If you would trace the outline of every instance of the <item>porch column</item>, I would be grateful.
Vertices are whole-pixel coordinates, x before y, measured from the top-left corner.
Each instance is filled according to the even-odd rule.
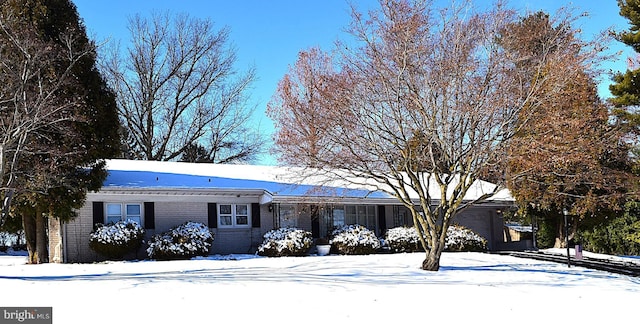
[[[49,263],[64,263],[63,248],[63,242],[61,221],[57,218],[52,217],[48,217],[48,225],[49,257]]]

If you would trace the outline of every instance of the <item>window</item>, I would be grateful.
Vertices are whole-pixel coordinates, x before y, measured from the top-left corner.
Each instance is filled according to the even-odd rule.
[[[409,221],[410,217],[409,216],[409,212],[407,208],[403,206],[393,206],[393,221],[394,227],[405,226],[409,226],[411,225]]]
[[[377,226],[376,209],[375,205],[348,205],[340,206],[340,205],[334,207],[332,214],[333,222],[333,227],[336,228],[346,225],[358,224],[375,231]]]
[[[293,228],[297,227],[297,219],[295,211],[295,205],[280,205],[278,211],[279,209],[279,217],[280,227],[285,228]]]
[[[346,222],[345,224],[345,215],[343,206],[337,206],[337,207],[333,209],[333,227],[335,228],[339,228],[347,224]]]
[[[250,209],[248,204],[218,204],[219,220],[219,227],[248,227],[249,223]]]
[[[106,203],[106,224],[113,223],[123,220],[133,220],[142,226],[142,209],[141,204],[137,203]]]

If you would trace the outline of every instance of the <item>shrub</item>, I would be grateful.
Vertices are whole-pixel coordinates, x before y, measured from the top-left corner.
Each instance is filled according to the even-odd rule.
[[[120,221],[114,224],[105,225],[99,224],[96,228],[90,235],[90,240],[89,245],[92,250],[108,258],[115,259],[122,259],[128,253],[137,250],[142,244],[144,236],[144,229],[136,222],[129,219],[124,221]]]
[[[564,220],[560,217],[551,217],[542,215],[538,215],[538,226],[535,238],[536,242],[536,246],[541,249],[550,248],[554,246],[556,238],[556,234],[558,226],[558,222],[562,222]]]
[[[385,237],[386,242],[392,252],[414,252],[423,250],[415,227],[404,227],[398,227],[392,228],[387,230]]]
[[[487,240],[466,227],[454,224],[447,229],[447,236],[445,242],[445,251],[464,252],[474,252],[485,251],[487,247]]]
[[[348,225],[337,229],[332,232],[332,236],[331,243],[338,253],[342,254],[357,255],[371,254],[376,252],[381,246],[380,241],[376,236],[374,232],[361,225]]]
[[[208,255],[214,239],[213,233],[209,230],[207,226],[201,223],[191,222],[187,222],[183,224],[173,228],[166,232],[158,235],[154,235],[148,246],[147,251],[149,258],[160,260],[166,260],[189,259],[196,256],[204,256]]]
[[[617,255],[640,255],[640,202],[631,201],[626,204],[624,213],[619,216],[610,218],[593,226],[579,230],[577,234],[577,241],[582,243],[585,249],[592,252]]]
[[[487,244],[486,240],[468,228],[458,225],[451,225],[447,230],[447,236],[445,242],[445,251],[485,251]],[[386,234],[386,241],[392,252],[410,252],[423,251],[416,229],[413,227],[397,227],[388,230]]]
[[[263,256],[270,256],[274,257],[287,256],[299,256],[306,255],[313,243],[312,233],[304,230],[293,228],[281,228],[279,229],[271,230],[264,235],[264,241],[258,248],[257,254]]]

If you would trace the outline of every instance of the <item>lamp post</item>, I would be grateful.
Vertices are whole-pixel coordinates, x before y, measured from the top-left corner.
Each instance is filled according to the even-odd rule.
[[[569,267],[571,266],[570,261],[570,251],[569,247],[568,230],[568,211],[565,209],[563,209],[564,223],[565,242],[566,246],[567,254],[567,266]]]

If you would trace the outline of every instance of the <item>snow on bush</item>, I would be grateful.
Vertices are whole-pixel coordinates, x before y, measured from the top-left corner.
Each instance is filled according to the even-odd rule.
[[[487,240],[471,230],[461,225],[453,224],[447,230],[447,236],[445,242],[445,251],[466,252],[485,251],[487,247]]]
[[[154,235],[148,245],[147,252],[149,258],[161,260],[189,259],[196,256],[204,256],[208,255],[214,239],[213,235],[207,226],[201,223],[193,222],[188,222],[173,228],[166,232],[159,235]]]
[[[408,252],[423,251],[416,229],[413,227],[408,227],[404,226],[402,227],[397,227],[388,229],[385,236],[385,240],[387,244],[392,252]]]
[[[312,233],[310,232],[295,228],[281,228],[279,229],[271,230],[264,235],[264,241],[258,248],[257,254],[263,256],[271,256],[275,257],[284,256],[299,256],[306,255],[313,244]]]
[[[486,250],[487,242],[484,238],[464,226],[453,224],[447,230],[447,236],[445,240],[445,251],[482,251]],[[415,227],[397,227],[388,230],[386,234],[386,241],[392,252],[414,252],[423,250],[419,241],[418,235]]]
[[[332,232],[332,238],[330,242],[337,252],[341,254],[356,255],[371,254],[376,252],[381,246],[380,241],[376,236],[374,232],[361,225],[348,225],[337,229]]]
[[[96,228],[90,235],[90,240],[89,245],[91,249],[108,258],[115,259],[122,259],[128,253],[137,250],[142,244],[144,236],[144,230],[137,222],[130,220],[126,220],[117,222],[113,224],[106,225],[98,224]]]

